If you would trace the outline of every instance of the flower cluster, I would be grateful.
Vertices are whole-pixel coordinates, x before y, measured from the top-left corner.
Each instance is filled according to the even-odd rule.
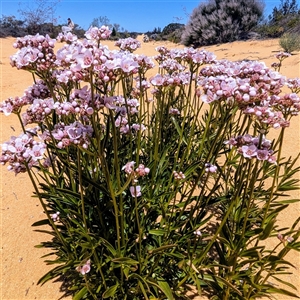
[[[173,171],[173,175],[176,181],[177,180],[181,180],[186,178],[183,172],[182,171],[176,172],[178,171]]]
[[[76,35],[69,31],[64,31],[66,32],[60,32],[57,37],[56,40],[59,42],[63,42],[72,43],[78,40],[78,37]]]
[[[34,123],[40,123],[44,121],[47,116],[51,114],[54,104],[54,102],[52,98],[47,98],[49,99],[35,99],[29,108],[27,108],[26,112],[22,115],[23,125],[27,126],[26,125]]]
[[[165,61],[172,59],[182,64],[186,63],[188,65],[193,64],[197,66],[201,66],[201,65],[214,63],[216,59],[216,56],[211,52],[207,51],[203,49],[186,48],[182,49],[168,49],[164,46],[158,46],[160,47],[156,47],[156,51],[160,53],[154,57],[156,61],[157,61],[161,64]]]
[[[210,163],[205,163],[205,172],[208,173],[213,173],[217,172],[217,166],[214,165]]]
[[[178,73],[176,72],[172,74],[164,74],[166,75],[157,74],[154,76],[150,78],[150,82],[153,86],[158,87],[178,86],[185,85],[189,85],[190,83],[191,77],[191,73],[189,72],[180,72]]]
[[[286,52],[280,52],[276,54],[275,57],[279,60],[281,61],[291,56],[291,54]]]
[[[22,107],[25,105],[29,104],[28,102],[28,98],[24,97],[17,97],[13,98],[11,97],[0,103],[0,112],[4,113],[6,117],[7,116],[8,116],[12,113],[16,114],[20,113]]]
[[[94,40],[98,42],[101,40],[105,40],[109,38],[112,32],[109,28],[109,27],[104,25],[99,28],[97,27],[90,27],[86,33],[85,32],[85,37],[90,40]]]
[[[150,170],[150,169],[146,167],[142,164],[138,164],[140,165],[135,169],[134,168],[135,163],[136,162],[132,161],[127,163],[122,167],[122,169],[126,174],[131,175],[133,176],[134,180],[135,180],[140,177],[143,177],[149,174]]]
[[[279,110],[285,115],[298,115],[300,110],[300,100],[299,96],[295,93],[292,93],[288,94],[277,96],[274,95],[270,97],[270,105],[277,108]]]
[[[37,80],[33,85],[29,87],[25,90],[24,95],[25,96],[28,98],[28,103],[32,103],[34,99],[38,98],[41,99],[45,99],[51,97],[51,93],[45,82],[42,80]]]
[[[49,69],[54,63],[56,58],[54,52],[55,40],[50,38],[48,35],[45,36],[37,34],[33,36],[30,35],[23,38],[17,38],[16,42],[13,46],[18,49],[21,49],[17,53],[10,58],[12,66],[21,69],[29,70],[44,71]]]
[[[277,237],[284,245],[286,242],[291,243],[294,241],[294,238],[290,236],[289,236],[285,238],[282,234],[278,234]]]
[[[52,214],[51,215],[51,219],[55,222],[56,222],[60,220],[60,212],[56,211],[58,212],[56,212]]]
[[[127,134],[131,132],[144,131],[146,127],[142,124],[132,123],[129,126],[129,122],[128,117],[137,113],[138,111],[139,101],[136,99],[130,99],[124,100],[126,99],[122,96],[116,96],[112,97],[105,97],[104,100],[104,106],[114,111],[117,116],[115,120],[115,126],[119,129],[121,134]]]
[[[119,39],[119,40],[115,42],[115,46],[119,47],[121,49],[119,50],[132,52],[134,51],[141,47],[141,43],[137,40],[133,38],[129,37],[124,39]]]
[[[160,68],[165,70],[170,74],[172,74],[174,72],[178,72],[183,71],[187,68],[181,64],[174,59],[169,58],[164,60],[159,64],[159,66]]]
[[[123,166],[122,169],[125,173],[131,176],[132,176],[133,185],[129,188],[132,197],[139,197],[142,195],[141,190],[141,186],[137,185],[138,179],[138,178],[143,177],[149,174],[150,170],[149,168],[144,166],[143,164],[139,164],[139,165],[135,170],[134,167],[135,163],[134,161],[130,161]]]
[[[296,78],[292,79],[288,79],[286,83],[286,84],[290,89],[292,92],[293,93],[299,93],[300,91],[300,78]]]
[[[35,99],[46,99],[49,97],[51,97],[50,92],[48,88],[42,80],[40,80],[25,90],[24,94],[22,97],[18,97],[12,98],[11,97],[0,103],[0,112],[2,112],[7,116],[13,113],[17,114],[21,112],[22,107],[33,103]]]
[[[83,147],[85,149],[87,149],[90,143],[90,139],[93,133],[93,129],[91,125],[85,125],[77,121],[73,123],[68,125],[66,125],[63,123],[54,124],[54,128],[50,133],[48,129],[44,131],[41,137],[43,138],[45,142],[50,142],[53,138],[57,144],[55,146],[59,149],[65,148],[71,145],[75,145]]]
[[[84,87],[80,89],[76,89],[72,92],[70,96],[69,101],[64,101],[62,102],[58,101],[54,103],[53,107],[57,115],[60,116],[65,115],[65,116],[77,114],[81,116],[86,116],[93,115],[94,111],[98,111],[104,107],[104,99],[98,94],[94,94],[92,100],[92,95],[90,90],[88,86],[84,86]]]
[[[86,261],[83,265],[76,267],[76,271],[82,274],[83,275],[84,275],[90,272],[91,268],[91,263],[90,259]]]
[[[32,134],[28,133],[19,135],[18,137],[13,136],[9,141],[2,144],[2,154],[0,158],[0,162],[3,166],[4,164],[9,163],[8,170],[13,171],[17,174],[22,172],[26,172],[27,168],[32,168],[32,166],[38,165],[40,160],[44,158],[44,155],[46,147],[45,143],[41,142],[35,141]]]
[[[228,101],[229,100],[235,101],[240,107],[248,106],[250,104],[255,104],[265,100],[270,95],[278,95],[285,83],[286,79],[277,72],[266,67],[264,63],[252,61],[234,62],[223,60],[213,65],[205,67],[200,71],[200,75],[198,81],[198,85],[203,88],[202,100],[207,103],[210,103],[214,101],[224,100]]]
[[[273,155],[273,151],[271,148],[271,141],[268,140],[261,136],[259,137],[253,137],[248,134],[246,134],[242,136],[233,137],[229,140],[224,143],[237,148],[239,153],[243,155],[243,157],[247,158],[248,159],[257,158],[258,160],[267,161],[270,163],[275,163],[276,165],[276,160],[274,156]]]
[[[290,123],[283,116],[282,112],[280,111],[275,111],[269,106],[260,106],[256,106],[248,107],[243,110],[243,113],[249,115],[253,116],[259,121],[262,123],[268,125],[266,126],[271,126],[276,129],[282,127],[282,128],[287,127],[288,127]]]

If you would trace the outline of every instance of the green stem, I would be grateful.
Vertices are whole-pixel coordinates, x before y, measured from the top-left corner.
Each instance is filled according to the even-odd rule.
[[[77,150],[77,165],[78,175],[80,194],[81,202],[81,206],[82,216],[84,224],[85,229],[86,231],[88,227],[87,226],[85,212],[85,208],[84,193],[84,189],[82,181],[82,173],[81,156],[81,151],[78,147]]]
[[[68,252],[68,253],[72,258],[72,252],[69,251],[69,248],[64,239],[62,235],[61,235],[49,213],[45,204],[42,199],[42,197],[37,186],[35,179],[34,179],[30,169],[28,166],[27,162],[25,165],[31,181],[33,185],[35,191],[37,195],[45,213],[46,214],[51,225],[57,236],[60,240],[64,247]]]
[[[279,139],[279,147],[277,157],[277,163],[276,167],[275,172],[272,183],[270,195],[265,208],[264,215],[262,221],[261,226],[263,229],[269,210],[270,206],[272,202],[273,197],[278,185],[278,177],[280,169],[280,162],[282,150],[282,148],[284,137],[285,128],[282,128]],[[257,242],[256,245],[258,242],[257,240]]]

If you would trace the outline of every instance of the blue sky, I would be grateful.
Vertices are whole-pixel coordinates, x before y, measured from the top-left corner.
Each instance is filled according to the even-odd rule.
[[[56,10],[56,16],[58,19],[58,24],[66,24],[68,16],[77,24],[87,31],[93,19],[102,16],[106,16],[112,24],[117,23],[126,30],[141,32],[151,31],[155,28],[159,27],[162,29],[169,24],[175,22],[185,24],[188,20],[188,16],[201,1],[188,0],[184,1],[176,0],[150,0],[146,1],[140,0],[111,0],[101,1],[103,0],[84,1],[60,0]],[[19,18],[18,9],[21,7],[27,7],[36,1],[32,0],[24,1],[16,0],[1,0],[0,15],[8,16],[13,15]],[[272,11],[273,7],[280,5],[280,0],[265,0],[266,7],[264,12],[267,17]]]

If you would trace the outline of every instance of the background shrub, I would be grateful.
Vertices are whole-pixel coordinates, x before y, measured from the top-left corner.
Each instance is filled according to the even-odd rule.
[[[264,5],[258,0],[239,1],[235,0],[210,0],[204,3],[201,3],[198,7],[194,9],[182,35],[182,43],[187,46],[191,45],[198,46],[229,42],[237,40],[242,33],[250,31],[255,26],[256,26],[263,14]]]
[[[292,53],[293,51],[297,51],[300,50],[300,34],[294,33],[287,33],[283,34],[279,41],[280,46],[282,47],[285,52]]]
[[[300,33],[300,10],[296,1],[294,0],[281,0],[279,7],[275,6],[273,9],[272,14],[268,16],[268,19],[263,21],[255,30],[264,37],[274,38],[281,37],[285,32]]]

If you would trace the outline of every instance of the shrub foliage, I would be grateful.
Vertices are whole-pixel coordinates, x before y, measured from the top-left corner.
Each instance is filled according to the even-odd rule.
[[[258,32],[264,37],[271,37],[273,38],[280,37],[287,32],[292,33],[299,34],[300,30],[300,10],[296,1],[297,0],[281,0],[280,6],[274,6],[272,13],[268,18],[269,19],[265,21],[256,28],[257,32]]]
[[[249,31],[256,25],[262,16],[264,7],[260,1],[256,0],[209,0],[209,1],[202,3],[193,11],[182,35],[182,43],[187,46],[192,44],[197,47],[200,46],[233,41],[238,39],[241,34]]]
[[[300,33],[290,33],[286,32],[288,33],[283,34],[279,40],[279,43],[285,52],[290,53],[300,50]]]
[[[81,41],[71,33],[61,33],[57,39],[66,43],[54,52],[55,40],[39,35],[19,38],[14,45],[19,51],[10,58],[12,66],[32,73],[34,82],[20,97],[6,99],[0,106],[0,111],[7,115],[16,114],[24,131],[3,144],[0,162],[16,173],[27,172],[35,188],[35,195],[43,207],[45,218],[33,224],[38,231],[48,234],[49,238],[38,246],[49,249],[45,262],[53,267],[38,283],[43,283],[62,276],[75,299],[125,299],[129,300],[150,299],[190,299],[187,293],[189,285],[194,285],[200,295],[205,290],[211,294],[210,299],[237,300],[254,299],[274,293],[295,296],[295,287],[280,277],[289,273],[290,263],[285,256],[291,251],[299,251],[299,218],[290,226],[278,227],[277,220],[279,213],[295,200],[288,198],[288,190],[298,189],[298,180],[293,176],[300,170],[296,165],[299,155],[285,158],[282,154],[285,133],[293,116],[298,114],[300,109],[300,79],[287,79],[261,62],[240,62],[218,61],[212,53],[191,48],[177,49],[157,48],[158,54],[152,59],[144,55],[135,55],[131,52],[141,46],[139,42],[131,38],[118,41],[119,52],[101,44],[112,33],[104,26],[90,29]],[[277,139],[271,141],[267,137],[276,127],[279,131]],[[160,65],[157,74],[149,78],[147,74],[156,64]],[[284,84],[290,88],[289,94],[282,94]],[[286,289],[277,288],[276,282],[286,285]],[[270,247],[265,241],[270,238],[274,241]]]

